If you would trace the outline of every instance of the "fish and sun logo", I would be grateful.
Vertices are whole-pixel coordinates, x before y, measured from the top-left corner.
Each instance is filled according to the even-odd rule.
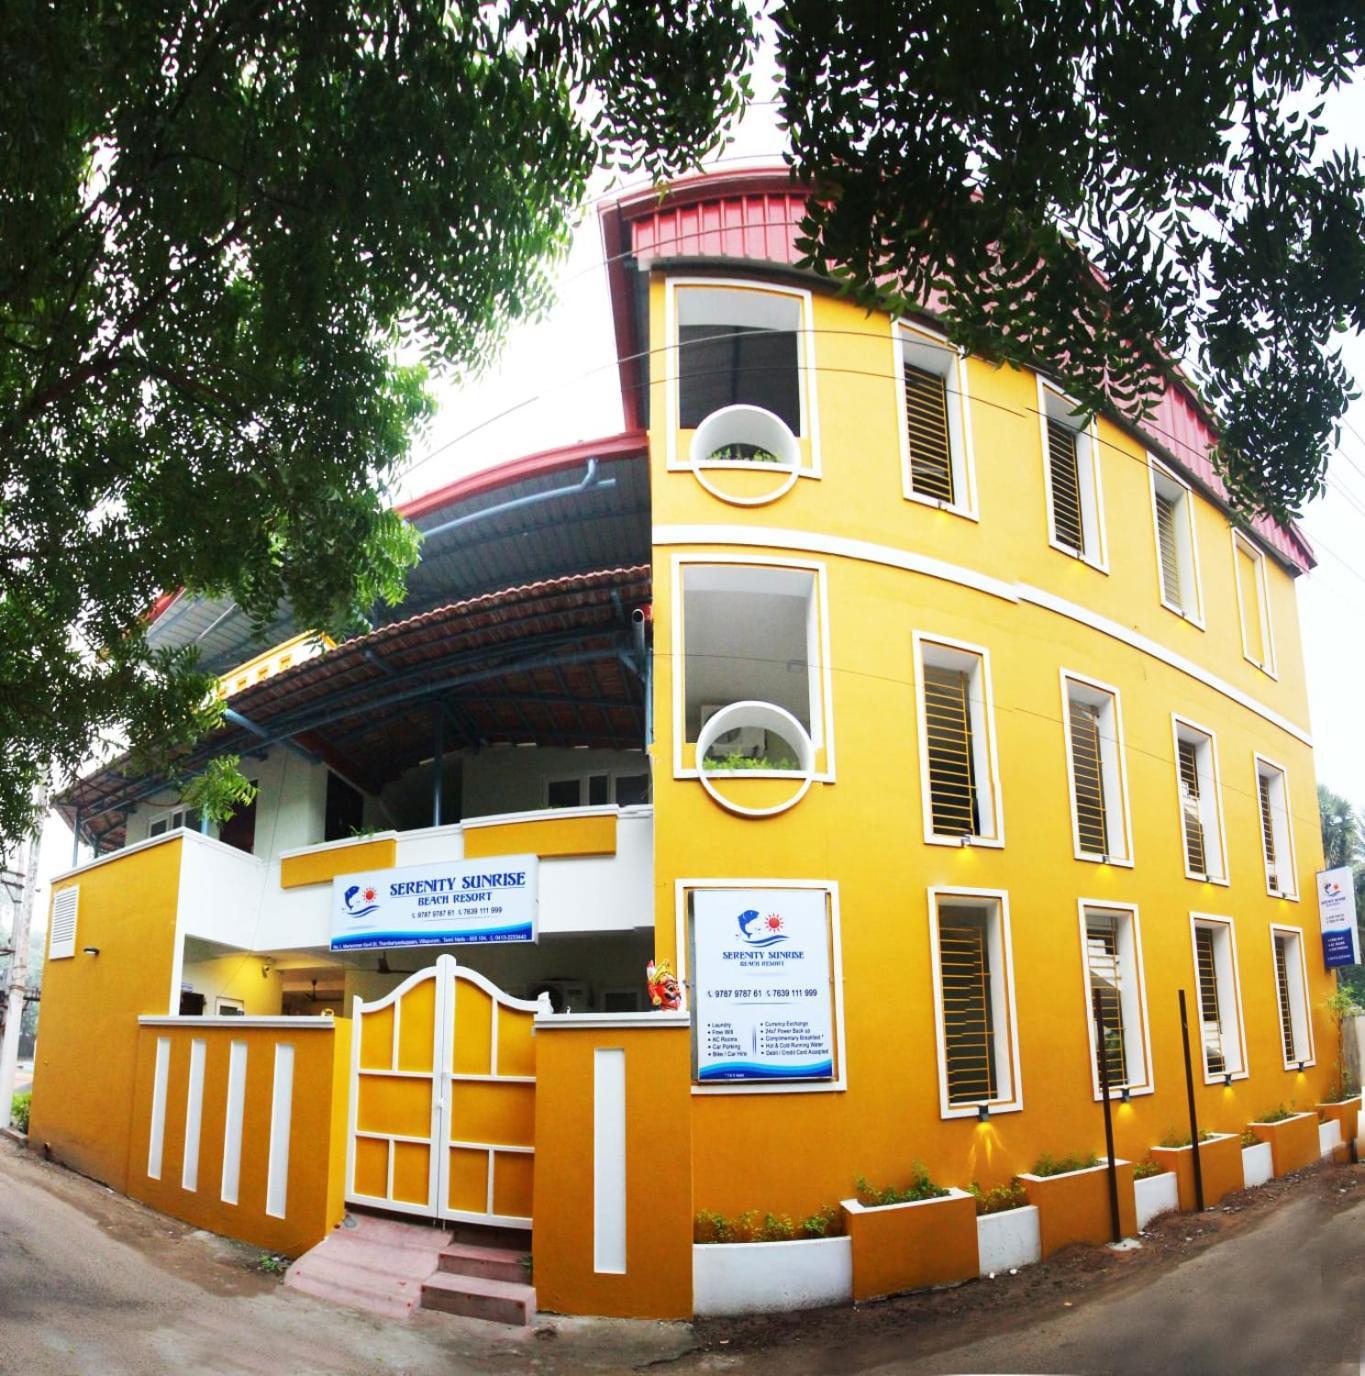
[[[343,895],[343,902],[348,914],[355,917],[363,917],[377,910],[379,906],[377,902],[377,890],[371,885],[352,885],[346,889]]]
[[[758,910],[750,909],[741,913],[737,920],[741,936],[748,945],[755,947],[767,947],[786,942],[788,938],[783,931],[785,924],[781,916],[776,913],[771,913],[762,918]]]

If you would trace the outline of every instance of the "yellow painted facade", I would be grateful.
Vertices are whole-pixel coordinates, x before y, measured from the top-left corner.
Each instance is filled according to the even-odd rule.
[[[284,889],[329,882],[337,875],[391,867],[395,864],[397,849],[395,839],[390,836],[312,850],[306,853],[282,857],[280,864],[280,884]]]
[[[1101,1109],[1092,1088],[1079,901],[1137,907],[1154,1090],[1115,1107],[1117,1154],[1136,1161],[1186,1120],[1177,990],[1187,989],[1199,1064],[1191,912],[1232,919],[1249,1076],[1196,1088],[1202,1127],[1235,1132],[1275,1103],[1314,1104],[1335,1074],[1334,1033],[1321,1005],[1332,986],[1320,958],[1313,874],[1322,862],[1293,578],[1270,556],[1265,559],[1277,678],[1244,658],[1229,517],[1200,493],[1192,496],[1204,629],[1162,606],[1149,465],[1142,442],[1103,418],[1098,429],[1107,573],[1049,546],[1038,379],[969,360],[966,370],[977,520],[904,497],[891,320],[814,293],[806,386],[818,401],[820,477],[803,476],[775,503],[745,506],[719,500],[676,464],[688,455],[691,431],[667,432],[669,378],[652,382],[650,439],[655,547],[654,763],[656,944],[661,956],[682,961],[679,890],[689,881],[797,879],[837,883],[841,916],[846,1089],[693,1095],[693,1187],[697,1209],[805,1216],[849,1194],[855,1177],[900,1184],[919,1161],[941,1185],[1000,1184],[1047,1154],[1104,1151]],[[677,560],[815,565],[827,605],[829,719],[837,763],[793,809],[756,820],[720,808],[675,762],[678,588],[673,572]],[[932,887],[1008,895],[1022,1108],[983,1121],[941,1114],[928,903]],[[989,653],[1004,846],[926,844],[913,638],[916,632],[979,646]],[[1133,864],[1075,859],[1060,678],[1063,670],[1114,687],[1119,697]],[[1230,883],[1185,878],[1171,713],[1203,726],[1216,737]],[[1316,1064],[1283,1068],[1270,924],[1302,928]],[[1261,848],[1255,752],[1287,770],[1299,901],[1268,896]],[[790,780],[727,778],[726,795],[762,807],[794,792]],[[651,339],[666,353],[668,279],[656,272],[651,285]],[[771,474],[729,473],[729,492],[772,490]],[[735,1171],[735,1161],[763,1162],[761,1172]]]

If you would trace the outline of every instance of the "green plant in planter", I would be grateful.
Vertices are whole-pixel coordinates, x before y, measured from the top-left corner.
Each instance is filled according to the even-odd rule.
[[[1158,1145],[1164,1148],[1184,1148],[1191,1146],[1191,1138],[1188,1131],[1178,1134],[1174,1129],[1170,1129]],[[1207,1130],[1201,1128],[1199,1136],[1201,1143],[1211,1140],[1217,1135]]]
[[[1091,1152],[1058,1158],[1053,1158],[1048,1152],[1040,1156],[1034,1166],[1032,1174],[1042,1177],[1051,1177],[1093,1168],[1099,1164],[1096,1154]]]
[[[839,1214],[835,1206],[828,1206],[797,1224],[786,1214],[765,1213],[761,1224],[756,1211],[750,1210],[731,1219],[710,1209],[699,1211],[694,1220],[694,1242],[706,1244],[720,1244],[787,1241],[796,1240],[798,1236],[810,1238],[836,1235]]]
[[[1016,1179],[1007,1184],[983,1191],[977,1182],[972,1182],[969,1188],[976,1201],[976,1211],[978,1216],[1000,1213],[1028,1206],[1027,1192],[1023,1184]]]
[[[841,1211],[833,1205],[829,1205],[801,1221],[800,1230],[803,1237],[811,1239],[838,1236],[841,1231]]]
[[[1287,1108],[1282,1103],[1273,1109],[1259,1116],[1255,1121],[1262,1123],[1275,1123],[1287,1120],[1296,1115],[1291,1101],[1291,1106]]]
[[[1147,1160],[1135,1165],[1133,1171],[1134,1180],[1140,1180],[1167,1173],[1167,1169],[1155,1161]]]
[[[948,1190],[932,1181],[924,1166],[918,1162],[913,1164],[909,1184],[904,1188],[871,1186],[861,1174],[855,1181],[855,1194],[860,1203],[868,1207],[873,1207],[920,1201],[947,1196]]]
[[[778,456],[760,446],[746,443],[734,443],[718,447],[708,457],[708,462],[742,462],[778,465],[782,462]]]
[[[1240,1136],[1241,1143],[1244,1148],[1257,1146],[1260,1140],[1252,1130],[1249,1128],[1244,1128]]]
[[[765,755],[749,756],[733,752],[720,757],[709,752],[703,761],[703,766],[710,772],[738,772],[748,770],[792,770],[798,767],[796,761],[788,757],[780,755],[770,756]]]

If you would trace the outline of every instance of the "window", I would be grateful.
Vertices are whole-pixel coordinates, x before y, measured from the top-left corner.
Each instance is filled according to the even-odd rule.
[[[803,433],[801,370],[803,295],[748,287],[678,284],[675,296],[677,320],[678,427],[693,430],[711,413],[729,405],[746,404],[760,407],[778,416],[797,437]]]
[[[944,1117],[971,1116],[984,1104],[994,1111],[1022,1108],[1019,1090],[1007,908],[1003,894],[930,890],[930,903],[936,1024],[940,1056],[941,1113]]]
[[[1274,896],[1295,899],[1298,895],[1288,801],[1287,777],[1282,768],[1258,755],[1255,755],[1258,816],[1267,892]]]
[[[1281,1039],[1285,1069],[1300,1069],[1313,1062],[1311,1021],[1308,1015],[1307,986],[1302,936],[1298,929],[1272,926],[1271,931]]]
[[[151,821],[148,830],[149,838],[156,837],[177,829],[200,830],[201,820],[199,812],[194,809],[178,808],[160,815]]]
[[[1234,530],[1232,534],[1237,592],[1244,657],[1267,673],[1274,675],[1273,639],[1268,608],[1265,557],[1259,549],[1239,531]]]
[[[577,776],[545,779],[546,808],[572,808],[584,806],[598,806],[614,803],[621,807],[648,802],[648,773],[630,774],[601,771]]]
[[[324,818],[324,842],[350,838],[358,834],[363,828],[364,798],[360,791],[336,774],[329,771],[327,775]]]
[[[1062,673],[1064,732],[1069,763],[1075,855],[1079,858],[1107,863],[1132,864],[1119,703],[1116,689]]]
[[[1227,877],[1215,740],[1211,734],[1183,719],[1172,717],[1181,832],[1186,876],[1193,879],[1226,883]]]
[[[1198,1012],[1206,1082],[1246,1075],[1239,992],[1237,984],[1235,939],[1230,921],[1221,918],[1195,917],[1192,922]]]
[[[1093,421],[1086,421],[1076,413],[1075,403],[1039,379],[1040,412],[1043,440],[1050,544],[1054,547],[1103,570],[1107,567],[1104,543],[1097,438]]]
[[[827,742],[828,686],[821,671],[824,659],[823,616],[816,569],[755,563],[716,564],[678,561],[681,620],[675,631],[675,662],[681,662],[683,681],[676,691],[678,743],[674,769],[682,772],[684,743],[696,743],[703,725],[720,709],[742,701],[769,704],[792,716],[817,750]],[[774,729],[746,726],[727,733],[709,747],[708,760],[744,756],[746,768],[796,769],[800,742],[786,740]]]
[[[1136,909],[1081,902],[1081,923],[1089,1008],[1093,1087],[1097,1099],[1101,1093],[1099,1057],[1103,1053],[1111,1097],[1124,1092],[1148,1092],[1152,1089],[1145,1002]]]
[[[237,807],[232,816],[220,825],[218,838],[221,842],[248,853],[253,852],[256,826],[258,793],[248,803]],[[250,786],[254,789],[258,789],[258,781],[250,780]]]
[[[985,649],[952,641],[925,638],[914,634],[920,684],[919,703],[922,790],[926,841],[939,844],[1004,844],[988,662]]]
[[[902,324],[895,327],[895,357],[898,380],[904,490],[907,498],[968,515],[974,515],[965,365],[959,354],[941,337],[922,329]]]
[[[1193,519],[1193,498],[1190,489],[1170,472],[1149,456],[1152,488],[1153,510],[1161,601],[1164,606],[1196,624],[1201,624],[1201,603]]]

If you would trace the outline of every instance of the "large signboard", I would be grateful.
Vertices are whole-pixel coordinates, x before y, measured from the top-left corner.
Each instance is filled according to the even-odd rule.
[[[1327,969],[1360,963],[1360,955],[1352,869],[1348,866],[1317,872],[1317,882],[1324,960]]]
[[[833,1080],[834,1060],[829,923],[825,890],[756,889],[752,890],[695,890],[692,895],[696,1076],[701,1083]]]
[[[514,855],[428,865],[394,868],[338,876],[333,879],[331,950],[499,942],[529,942],[537,939],[538,859],[533,855]]]

